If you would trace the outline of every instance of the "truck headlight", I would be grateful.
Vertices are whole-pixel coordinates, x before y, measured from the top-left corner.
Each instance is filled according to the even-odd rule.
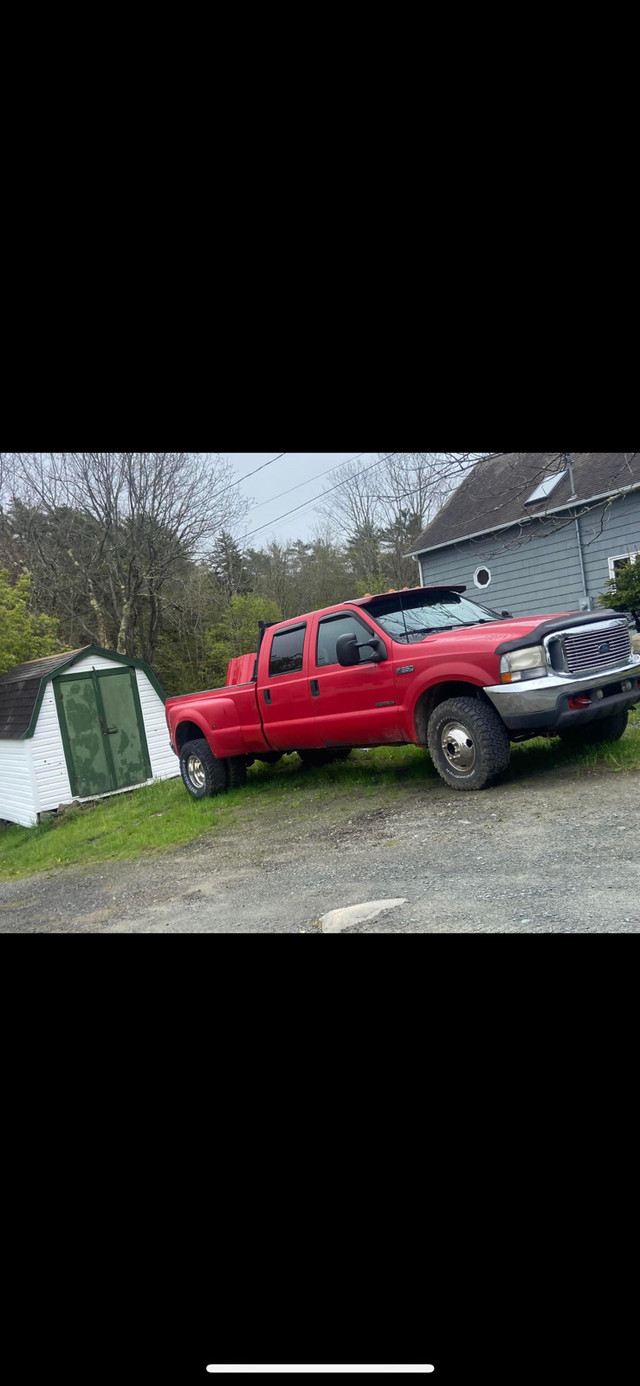
[[[500,664],[500,683],[508,683],[545,676],[547,672],[546,652],[542,646],[536,646],[514,651],[501,657]]]

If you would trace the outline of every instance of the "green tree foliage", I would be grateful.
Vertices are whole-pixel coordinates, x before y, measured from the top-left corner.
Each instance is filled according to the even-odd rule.
[[[87,635],[101,645],[153,661],[170,597],[170,585],[182,579],[186,564],[198,563],[212,541],[243,514],[247,502],[239,493],[230,464],[216,454],[164,453],[60,453],[14,454],[11,459],[11,508],[9,542],[23,547],[24,568],[36,575],[40,589],[52,592],[50,614],[65,615],[66,620],[88,628]],[[0,550],[5,567],[4,540],[8,523],[0,524]]]
[[[190,592],[182,594],[182,599],[190,604],[186,614],[176,605],[173,631],[164,630],[160,639],[154,665],[162,684],[170,695],[223,686],[226,682],[227,666],[230,659],[257,650],[258,621],[277,621],[282,619],[282,611],[276,602],[257,595],[236,595],[223,604],[211,589],[194,584]]]
[[[226,681],[227,667],[229,660],[243,654],[256,652],[259,621],[276,622],[282,619],[282,611],[274,601],[251,595],[235,595],[231,600],[218,622],[206,638],[207,668],[212,686],[223,686]]]
[[[599,597],[599,605],[618,611],[630,611],[636,616],[636,620],[640,620],[640,558],[636,558],[633,562],[629,559],[617,568],[615,580],[611,580],[606,583],[606,592]]]
[[[210,555],[210,563],[211,569],[223,593],[230,598],[234,596],[247,593],[251,590],[252,582],[246,559],[238,543],[228,531],[223,529],[215,543]]]
[[[254,651],[256,647],[259,622],[276,622],[283,619],[282,612],[276,602],[255,595],[235,595],[231,600],[216,628],[217,638],[226,640],[230,648],[230,658]]]
[[[57,621],[45,615],[34,613],[31,608],[32,593],[30,574],[23,574],[13,586],[10,582],[8,570],[2,569],[0,573],[0,675],[19,664],[55,653],[60,647],[57,637]]]

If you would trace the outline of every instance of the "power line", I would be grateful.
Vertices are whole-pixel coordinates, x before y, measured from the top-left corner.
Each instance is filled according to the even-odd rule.
[[[243,543],[262,530],[276,525],[281,520],[298,511],[311,506],[318,500],[370,471],[389,459],[398,455],[397,453],[391,453],[379,459],[370,466],[360,470],[352,477],[347,478],[307,501],[258,527],[243,537]],[[507,453],[497,453],[478,458],[468,465],[474,466],[478,462],[505,455]],[[468,461],[470,455],[468,453],[464,461]]]
[[[258,527],[243,537],[245,541],[262,530],[276,524],[281,520],[302,509],[329,494],[336,489],[348,484],[381,464],[390,458],[398,454],[392,453],[379,459],[374,463],[342,481],[320,493],[316,496]]]
[[[273,463],[286,455],[286,453],[281,453],[276,456],[252,471],[235,480],[211,497],[211,502],[230,489],[232,489],[246,479],[256,474],[260,471],[273,464]]]
[[[315,480],[339,469],[340,467],[345,466],[365,455],[365,453],[361,453],[347,459],[343,462],[323,471],[288,489],[271,497],[266,501],[252,507],[247,513],[252,513],[257,509],[265,506],[301,487],[310,484]]]

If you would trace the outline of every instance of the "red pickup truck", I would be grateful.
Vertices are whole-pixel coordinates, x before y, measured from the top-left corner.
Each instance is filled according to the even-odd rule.
[[[320,765],[349,756],[351,748],[412,743],[428,748],[438,773],[452,787],[464,790],[484,789],[508,766],[511,741],[556,734],[581,743],[617,739],[625,732],[629,707],[640,700],[640,657],[632,652],[627,619],[612,611],[519,617],[493,612],[466,596],[464,586],[411,588],[350,601],[306,615],[260,627],[257,654],[234,661],[228,687],[167,699],[166,715],[173,751],[178,755],[184,784],[197,799],[244,784],[247,766],[257,759],[270,762],[295,751],[307,765]]]

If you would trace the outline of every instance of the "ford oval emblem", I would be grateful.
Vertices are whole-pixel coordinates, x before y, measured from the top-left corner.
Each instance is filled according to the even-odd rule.
[[[606,653],[610,651],[610,642],[605,640],[599,647],[598,653],[602,654]]]

